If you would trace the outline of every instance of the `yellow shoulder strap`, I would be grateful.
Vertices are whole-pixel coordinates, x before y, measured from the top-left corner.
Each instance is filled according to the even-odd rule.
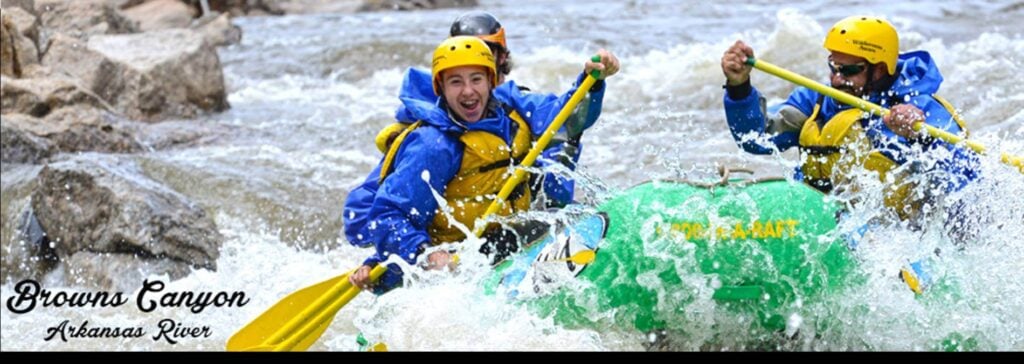
[[[407,123],[397,122],[387,126],[380,131],[375,138],[375,144],[381,153],[387,153],[391,144],[397,137],[400,134],[412,124]]]
[[[811,123],[816,125],[817,121],[816,120],[821,108],[822,103],[820,101],[815,104],[815,105],[811,114],[804,124]]]
[[[519,128],[519,132],[525,132],[530,133],[531,131],[529,125],[521,115],[517,111],[513,110],[509,113],[509,117],[518,124]],[[529,147],[528,147],[522,151],[518,154],[513,156],[517,163],[521,162],[521,161],[529,151]],[[513,136],[513,144],[517,140],[516,136]],[[532,133],[527,135],[531,135],[532,139]]]
[[[961,129],[964,133],[964,137],[969,137],[970,133],[967,127],[965,122],[959,113],[948,101],[941,97],[937,95],[931,95],[936,100],[950,113]]]
[[[525,120],[516,110],[511,110],[510,114],[509,112],[509,117],[521,125],[526,125],[526,121]]]
[[[823,99],[823,97],[819,96],[817,102],[816,102],[811,115],[803,122],[799,136],[799,145],[804,146],[808,146],[816,144],[820,130],[816,120],[820,111]]]
[[[421,125],[423,121],[417,121],[406,128],[397,136],[390,146],[381,167],[379,180],[378,183],[382,183],[383,181],[390,172],[395,157],[400,147],[407,135]]]

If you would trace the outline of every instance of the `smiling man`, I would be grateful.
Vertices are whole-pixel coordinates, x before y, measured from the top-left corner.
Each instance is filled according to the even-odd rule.
[[[365,237],[373,242],[377,252],[349,277],[353,284],[365,288],[369,286],[369,271],[395,253],[409,264],[416,264],[427,247],[464,240],[466,236],[458,225],[472,229],[517,166],[527,154],[533,142],[549,125],[578,86],[580,81],[562,96],[545,103],[533,105],[527,111],[535,116],[529,120],[510,117],[493,96],[498,79],[494,56],[485,41],[473,36],[457,36],[445,40],[434,51],[431,74],[433,91],[439,97],[435,104],[419,98],[402,98],[405,114],[399,118],[417,121],[405,129],[390,142],[385,157],[368,178],[380,186],[370,197],[373,205],[365,217],[350,218],[345,222],[366,220]],[[609,52],[600,49],[601,62],[587,62],[580,80],[593,70],[602,70],[601,77],[590,91],[592,98],[603,98],[604,79],[618,71],[618,60]],[[513,191],[497,214],[508,215],[529,209],[531,191],[522,181]],[[381,293],[400,284],[402,272],[396,264],[390,266],[375,288],[375,292]],[[440,269],[449,265],[452,259],[446,250],[435,250],[422,263],[429,269]],[[435,192],[445,199],[442,207],[435,198]]]
[[[829,52],[827,63],[832,87],[889,108],[892,113],[884,119],[869,115],[809,89],[798,86],[782,104],[766,108],[763,98],[750,82],[751,67],[744,62],[754,55],[753,49],[739,40],[724,53],[721,64],[726,80],[724,102],[728,125],[735,140],[742,149],[753,154],[768,154],[794,147],[800,148],[802,165],[797,172],[797,178],[824,192],[858,191],[858,174],[866,170],[877,172],[883,182],[895,184],[885,192],[885,202],[902,220],[918,214],[922,199],[910,197],[912,185],[907,177],[914,174],[928,176],[927,187],[921,190],[949,192],[958,190],[977,177],[975,157],[961,148],[914,132],[911,128],[913,122],[920,121],[955,134],[966,134],[966,129],[950,104],[935,94],[943,79],[930,55],[923,50],[899,54],[899,40],[895,28],[885,19],[867,16],[851,16],[836,23],[825,37],[824,46]],[[886,174],[900,174],[895,178],[887,178]]]

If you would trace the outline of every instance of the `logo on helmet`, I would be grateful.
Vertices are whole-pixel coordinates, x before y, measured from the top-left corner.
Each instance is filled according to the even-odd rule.
[[[874,53],[883,51],[883,47],[877,44],[861,40],[852,40],[852,43],[860,47],[860,49],[869,52]]]

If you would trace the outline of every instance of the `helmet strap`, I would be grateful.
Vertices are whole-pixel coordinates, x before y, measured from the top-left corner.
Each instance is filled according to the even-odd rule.
[[[866,94],[870,95],[876,91],[874,86],[874,80],[873,80],[876,67],[876,64],[868,63],[866,74],[866,81],[864,86],[864,90]]]

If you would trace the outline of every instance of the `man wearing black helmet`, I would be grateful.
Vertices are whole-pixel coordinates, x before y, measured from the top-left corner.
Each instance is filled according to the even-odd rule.
[[[490,47],[492,52],[495,56],[499,80],[499,84],[504,83],[505,77],[511,72],[510,53],[507,48],[504,29],[494,16],[485,12],[476,11],[464,14],[456,19],[452,24],[449,36],[456,36],[465,35],[478,37],[486,42]]]

